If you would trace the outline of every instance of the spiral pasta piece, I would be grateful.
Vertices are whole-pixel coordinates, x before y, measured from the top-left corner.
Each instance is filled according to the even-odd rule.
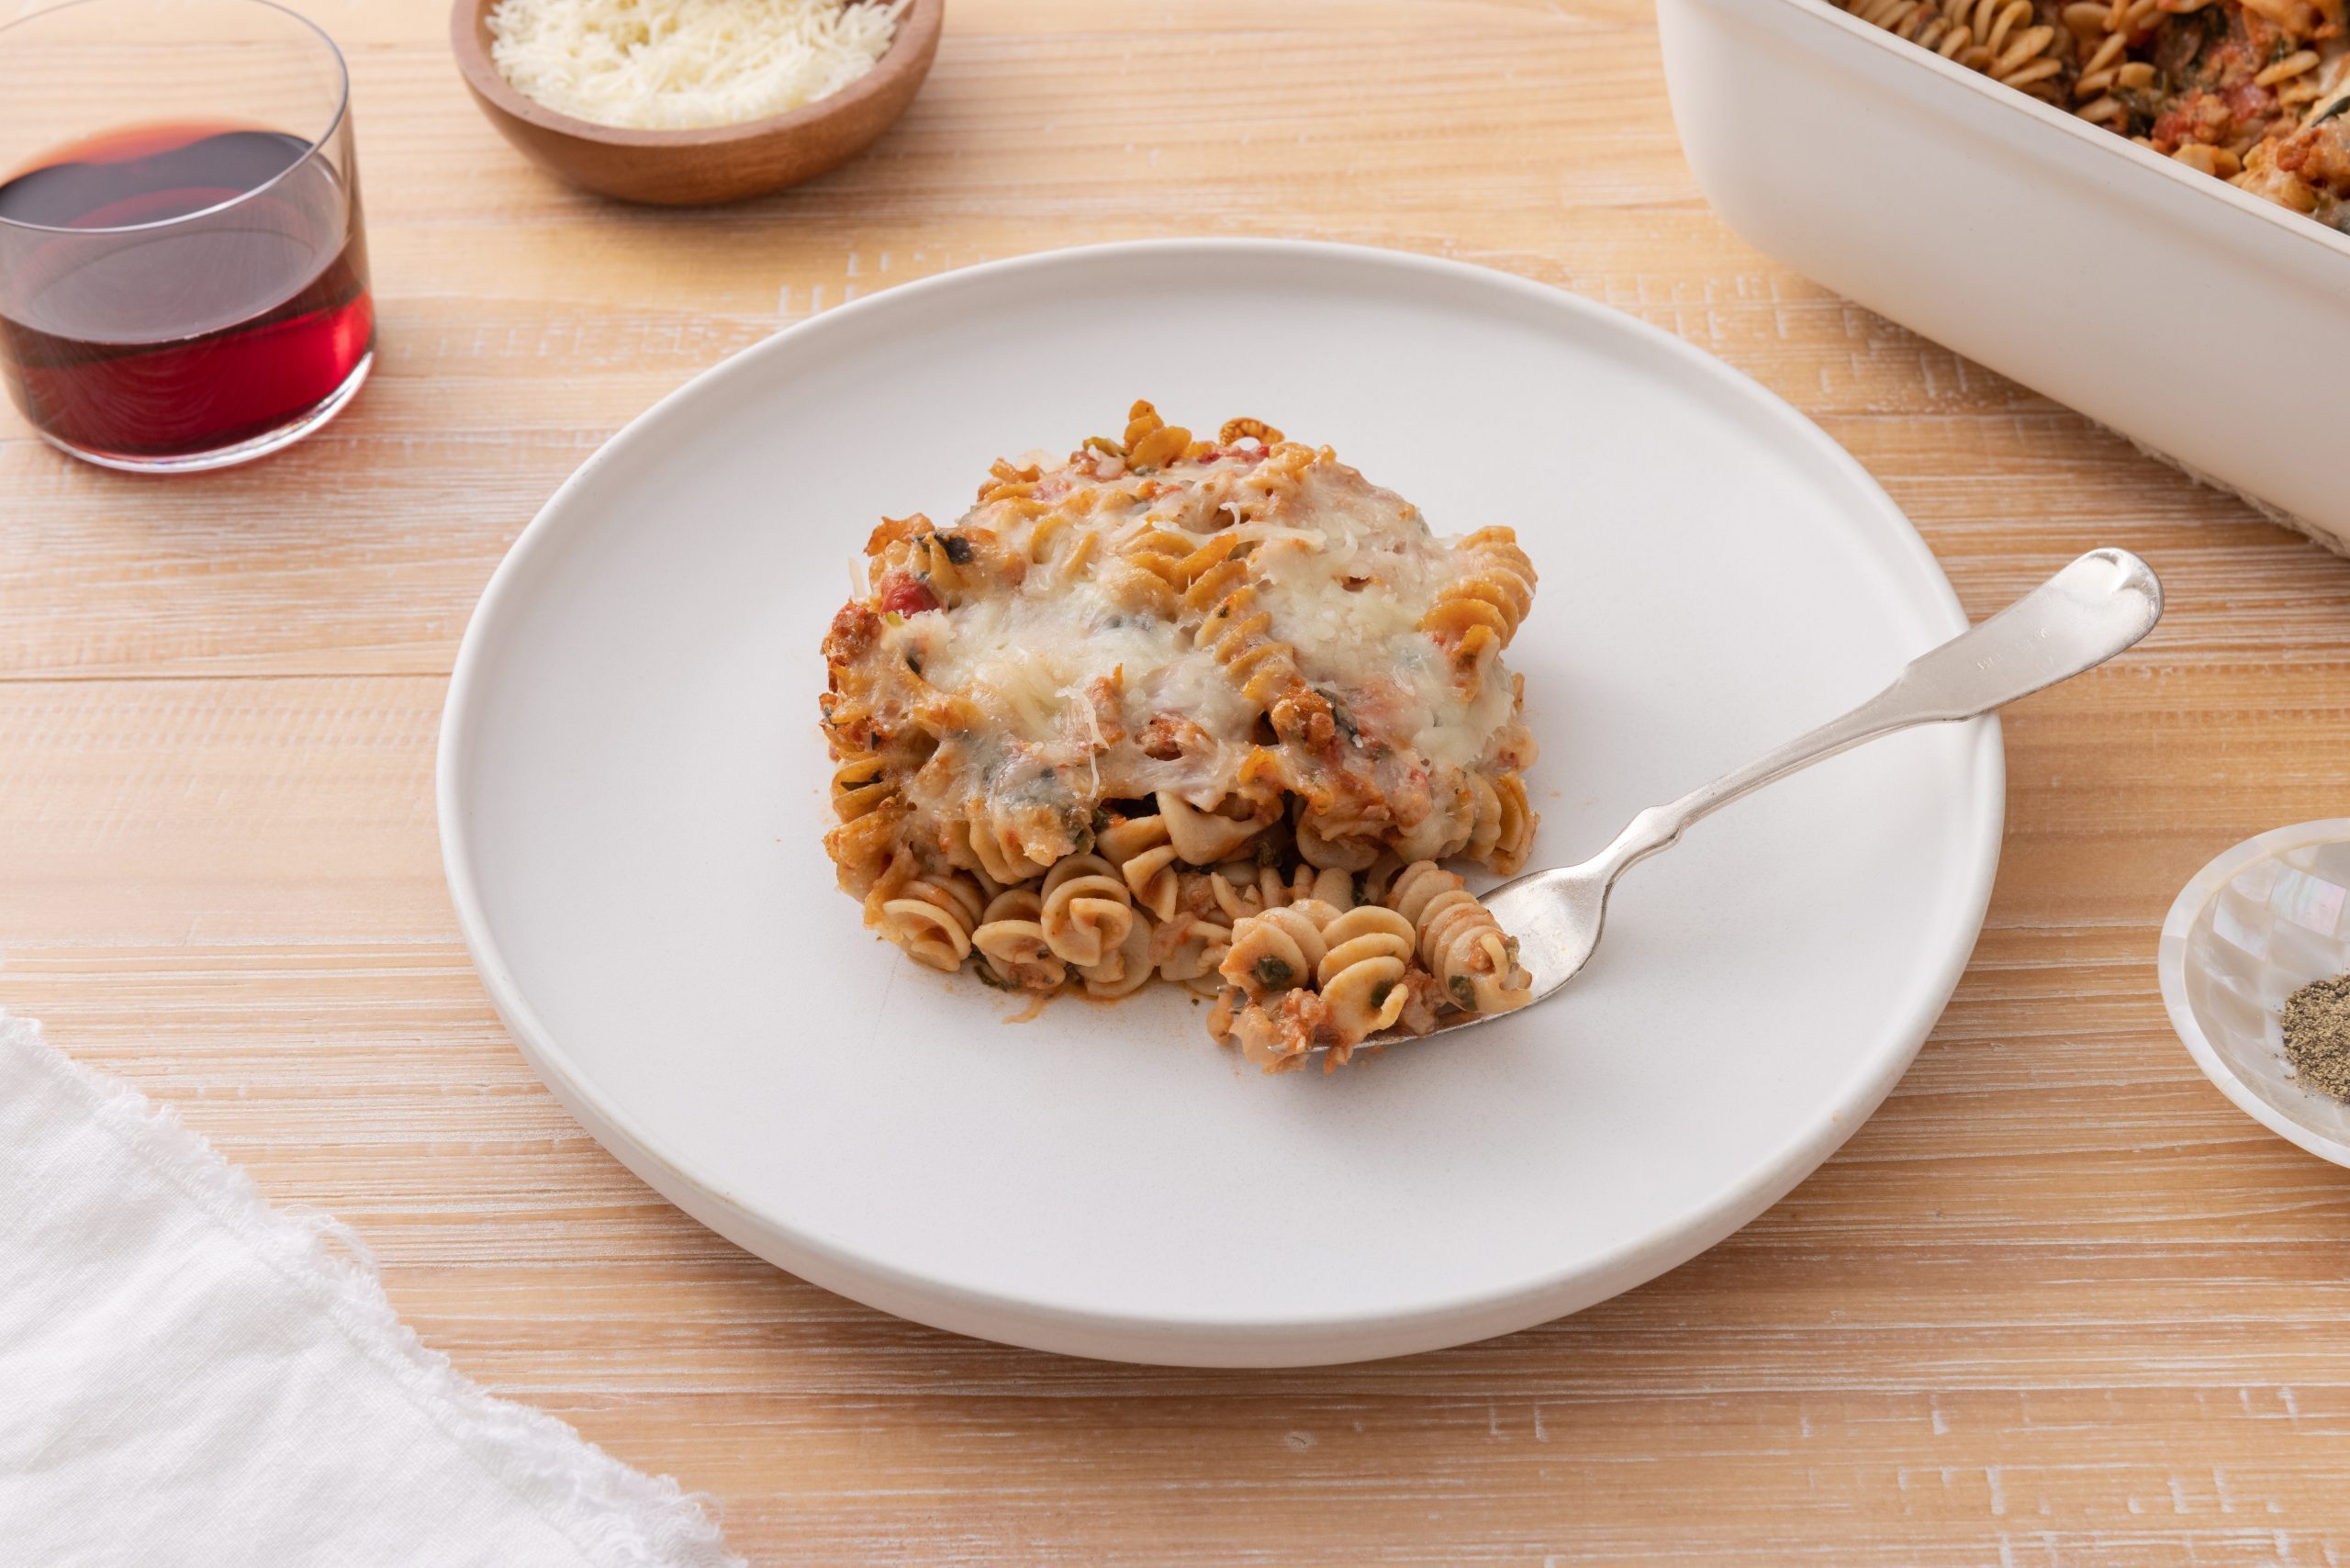
[[[1261,709],[1271,710],[1279,699],[1304,687],[1292,645],[1273,633],[1273,619],[1249,573],[1246,558],[1253,543],[1240,538],[1213,541],[1176,568],[1192,576],[1181,599],[1186,612],[1200,617],[1193,641],[1210,651],[1243,694]]]
[[[1195,558],[1200,547],[1187,535],[1170,529],[1152,528],[1135,536],[1120,547],[1121,558],[1153,575],[1178,597],[1190,588],[1194,575],[1186,575],[1186,566]]]
[[[1531,805],[1522,776],[1511,772],[1491,780],[1473,775],[1479,790],[1476,821],[1466,852],[1498,875],[1510,878],[1524,868],[1539,818]]]
[[[861,900],[870,893],[901,849],[910,812],[902,801],[891,800],[831,829],[824,836],[824,847],[835,865],[836,879],[842,890]]]
[[[1011,989],[1043,991],[1058,989],[1067,980],[1067,965],[1046,944],[1041,922],[1041,899],[1035,888],[1020,887],[1002,891],[987,903],[979,924],[970,935],[971,947],[980,954],[987,969],[1002,984]]]
[[[1931,0],[1847,0],[1843,7],[1861,19],[1948,57],[1958,55],[1973,39],[1964,23],[1953,21]]]
[[[1495,780],[1494,788],[1502,808],[1500,828],[1486,864],[1499,876],[1515,877],[1524,869],[1539,823],[1539,814],[1532,807],[1523,776],[1511,772]]]
[[[1220,429],[1217,439],[1221,444],[1233,445],[1243,440],[1252,440],[1261,446],[1269,448],[1280,445],[1285,440],[1281,431],[1255,418],[1239,417],[1226,420]]]
[[[2084,40],[2109,30],[2114,8],[2083,4],[2050,7],[2063,27],[2042,21],[2033,0],[1837,0],[1856,17],[2018,89],[2054,103],[2064,95],[2065,72],[2085,56],[2088,62],[2076,74],[2087,75],[2105,71],[2111,61]],[[2081,95],[2096,96],[2104,86]]]
[[[1309,913],[1287,905],[1244,918],[1233,925],[1230,948],[1219,966],[1220,975],[1254,1002],[1260,1003],[1272,994],[1299,986],[1311,987],[1328,947]]]
[[[996,883],[1013,884],[1031,880],[1046,873],[1047,863],[1035,857],[1016,828],[981,812],[975,814],[965,828],[968,845],[979,869]]]
[[[1468,585],[1477,599],[1492,606],[1503,617],[1499,631],[1503,644],[1509,643],[1529,610],[1539,577],[1530,558],[1516,542],[1515,531],[1506,527],[1487,527],[1466,535],[1458,549],[1471,563],[1473,576]]]
[[[990,466],[988,478],[979,488],[977,498],[982,505],[1034,498],[1043,476],[1043,470],[1037,465],[1014,465],[1009,460],[999,458]]]
[[[2056,28],[2038,22],[2032,0],[1952,0],[1949,12],[1955,26],[1964,27],[1970,35],[1970,43],[1954,56],[1957,62],[2006,84],[2046,97],[2051,91],[2042,85],[2062,75],[2065,62],[2054,51],[2059,38]]]
[[[1362,872],[1374,863],[1382,850],[1380,842],[1371,834],[1333,832],[1311,812],[1301,811],[1295,823],[1295,839],[1299,856],[1307,865],[1319,868],[1352,872]]]
[[[1415,933],[1412,924],[1397,912],[1376,905],[1358,908],[1339,915],[1320,931],[1326,949],[1316,968],[1316,984],[1328,1009],[1331,1025],[1344,1036],[1340,1044],[1349,1046],[1398,1023],[1409,994],[1403,983],[1414,949]]]
[[[1067,857],[1046,873],[1041,892],[1040,924],[1049,949],[1068,964],[1080,969],[1101,964],[1125,941],[1137,919],[1130,892],[1111,864],[1096,855]]]
[[[1530,608],[1537,579],[1530,559],[1516,543],[1513,529],[1497,527],[1478,531],[1462,541],[1459,550],[1467,568],[1463,576],[1441,588],[1418,625],[1449,655],[1457,682],[1470,693],[1481,689],[1502,649],[1508,644]]]
[[[841,887],[863,899],[883,874],[901,838],[908,810],[884,757],[867,754],[846,756],[836,765],[831,779],[830,803],[838,824],[825,834],[825,846],[834,860]]]
[[[1419,956],[1453,1005],[1471,1012],[1497,1013],[1522,1007],[1531,1001],[1531,977],[1516,964],[1516,945],[1480,901],[1468,892],[1461,878],[1427,861],[1404,867],[1387,894],[1387,904],[1412,924],[1417,934]]]
[[[1137,400],[1131,409],[1123,443],[1128,466],[1138,470],[1160,467],[1182,455],[1192,444],[1191,431],[1183,427],[1168,425],[1148,400]]]
[[[1279,796],[1253,801],[1237,792],[1224,804],[1247,810],[1250,814],[1237,817],[1195,809],[1171,790],[1159,790],[1155,799],[1179,859],[1195,866],[1214,865],[1226,859],[1278,817],[1280,810]]]
[[[1077,967],[1088,994],[1101,1001],[1127,995],[1154,978],[1153,931],[1148,916],[1137,911],[1130,911],[1127,929],[1115,946],[1106,949],[1099,962]]]
[[[837,820],[845,823],[856,820],[898,794],[897,787],[888,776],[887,761],[878,756],[868,755],[845,758],[835,767],[831,780],[831,804]]]
[[[1116,868],[1136,906],[1146,909],[1159,922],[1170,920],[1175,914],[1179,886],[1178,857],[1165,816],[1152,815],[1115,821],[1096,834],[1096,849]]]
[[[971,952],[971,933],[980,922],[985,905],[976,880],[959,871],[938,875],[912,877],[885,890],[878,889],[870,902],[869,917],[884,935],[921,964],[950,972],[959,968]]]
[[[1080,543],[1091,544],[1098,540],[1098,534],[1085,527],[1082,517],[1067,510],[1051,510],[1035,519],[1028,533],[1025,552],[1031,566],[1044,566],[1051,565],[1064,547],[1074,549]]]
[[[2152,63],[2128,58],[2129,31],[2107,31],[2111,7],[2088,0],[2075,0],[2061,10],[2064,22],[2074,36],[2076,52],[2082,57],[2072,85],[2076,115],[2112,129],[2126,132],[2130,118],[2129,106],[2122,95],[2138,95],[2154,84],[2157,72]]]
[[[1318,919],[1326,921],[1355,906],[1354,878],[1343,869],[1303,865],[1292,872],[1287,890],[1289,904],[1316,913]]]

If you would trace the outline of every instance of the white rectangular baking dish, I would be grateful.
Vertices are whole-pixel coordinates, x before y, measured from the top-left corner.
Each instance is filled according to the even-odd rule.
[[[1761,250],[1867,307],[2083,413],[2350,553],[2350,398],[2341,381],[2350,359],[2350,239],[1993,82],[1817,0],[1658,0],[1663,57],[1676,127],[1701,188],[1732,228]]]

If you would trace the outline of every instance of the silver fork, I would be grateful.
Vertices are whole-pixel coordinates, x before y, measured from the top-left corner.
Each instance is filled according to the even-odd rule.
[[[2098,666],[2140,642],[2155,625],[2163,609],[2160,583],[2144,562],[2127,551],[2106,547],[2083,555],[1998,614],[1912,661],[1888,688],[1851,711],[1671,802],[1643,811],[1599,854],[1578,865],[1525,874],[1483,895],[1504,930],[1518,937],[1520,961],[1531,975],[1534,1002],[1554,994],[1585,965],[1601,938],[1608,893],[1626,868],[1674,845],[1690,825],[1732,801],[1844,750],[1914,725],[1975,718]],[[1471,1027],[1507,1014],[1463,1016],[1435,1032]]]

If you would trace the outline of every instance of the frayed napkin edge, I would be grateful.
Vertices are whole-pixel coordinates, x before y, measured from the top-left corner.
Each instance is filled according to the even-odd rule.
[[[725,1549],[710,1498],[682,1491],[673,1478],[650,1476],[610,1457],[557,1417],[487,1393],[428,1346],[399,1318],[384,1294],[373,1257],[352,1230],[327,1215],[271,1204],[243,1172],[162,1106],[129,1083],[73,1060],[45,1041],[38,1022],[0,1009],[0,1050],[18,1055],[87,1105],[94,1120],[277,1272],[312,1297],[356,1348],[475,1462],[565,1537],[592,1568],[746,1568],[744,1560]]]

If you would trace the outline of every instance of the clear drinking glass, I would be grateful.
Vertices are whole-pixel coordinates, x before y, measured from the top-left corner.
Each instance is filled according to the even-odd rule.
[[[312,24],[265,0],[78,0],[0,27],[0,378],[38,434],[71,454],[111,467],[163,472],[222,466],[275,451],[321,425],[354,396],[371,364],[375,332],[343,60],[330,40]]]

